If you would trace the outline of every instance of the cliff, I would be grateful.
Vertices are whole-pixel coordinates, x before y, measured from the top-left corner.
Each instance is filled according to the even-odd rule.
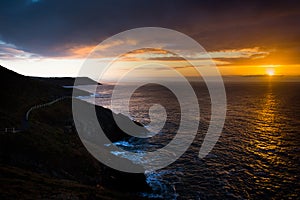
[[[1,150],[0,159],[0,176],[1,186],[0,199],[17,199],[21,198],[38,199],[44,198],[49,199],[121,199],[127,198],[134,199],[140,199],[136,192],[150,191],[143,174],[130,174],[116,171],[102,164],[96,160],[90,155],[82,144],[73,126],[72,109],[71,99],[67,99],[59,103],[37,110],[30,115],[29,122],[30,128],[16,133],[0,133],[0,146]],[[21,128],[21,123],[27,110],[34,105],[50,101],[60,96],[71,95],[70,89],[64,89],[55,80],[55,83],[46,79],[28,77],[17,74],[0,66],[0,86],[1,90],[0,115],[0,129],[7,127],[12,127]],[[110,110],[97,106],[97,115],[101,117],[105,132],[109,138],[115,141],[129,137],[118,128],[114,122],[112,117],[113,113]],[[83,106],[90,106],[92,105],[81,101]]]

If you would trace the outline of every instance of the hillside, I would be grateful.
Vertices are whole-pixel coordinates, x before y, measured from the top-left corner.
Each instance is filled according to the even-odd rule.
[[[71,86],[75,84],[76,86],[75,79],[76,78],[67,77],[57,78],[59,77],[52,78],[48,78],[32,77],[32,79],[37,80],[44,82],[47,82],[49,85],[49,83],[53,85],[64,86]],[[78,81],[76,82],[80,82],[81,85],[101,85],[101,84],[87,77],[77,77]]]
[[[29,119],[30,126],[29,129],[16,133],[0,133],[0,146],[1,150],[0,163],[0,178],[1,186],[0,199],[122,199],[126,198],[133,199],[141,199],[135,194],[142,191],[150,191],[143,174],[132,174],[122,173],[111,169],[105,166],[93,158],[85,149],[80,140],[72,123],[71,99],[66,99],[59,103],[32,112]],[[26,111],[29,108],[33,105],[50,101],[58,97],[71,94],[70,89],[65,89],[56,84],[46,81],[20,75],[1,67],[0,68],[1,84],[0,84],[2,95],[0,107],[1,118],[0,129],[7,127],[20,127]],[[125,135],[114,123],[112,117],[113,113],[110,110],[97,106],[96,110],[102,120],[106,134],[114,140],[122,139]],[[93,105],[77,100],[84,106],[91,106]]]

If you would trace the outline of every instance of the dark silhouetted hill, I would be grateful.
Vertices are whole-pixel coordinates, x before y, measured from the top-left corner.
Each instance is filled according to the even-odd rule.
[[[1,184],[0,199],[125,199],[140,199],[140,197],[136,196],[136,192],[151,190],[146,183],[144,174],[131,174],[119,172],[105,166],[96,160],[90,155],[82,144],[77,134],[73,124],[71,99],[66,99],[59,103],[32,112],[29,119],[30,126],[28,130],[15,133],[1,133],[0,136],[0,180]],[[0,108],[1,120],[0,129],[7,127],[20,127],[26,111],[33,105],[50,101],[61,96],[71,95],[71,90],[63,88],[51,81],[23,76],[9,70],[0,66],[0,79],[1,97]],[[127,137],[115,124],[112,118],[113,113],[110,110],[97,106],[96,109],[101,119],[107,134],[113,141]],[[84,106],[93,106],[93,105],[77,100]]]
[[[52,78],[48,78],[32,77],[32,79],[38,80],[60,86],[69,86],[78,85],[75,83],[74,85],[75,79],[76,78],[66,77],[61,77],[63,78],[58,77]],[[87,77],[77,77],[78,81],[80,84],[81,85],[101,85],[101,84]]]

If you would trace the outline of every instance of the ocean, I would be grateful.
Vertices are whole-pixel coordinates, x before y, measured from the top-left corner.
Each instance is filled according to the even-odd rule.
[[[163,169],[146,173],[148,183],[153,189],[153,193],[141,193],[142,196],[167,199],[300,199],[300,82],[274,82],[270,81],[256,82],[249,82],[245,81],[235,82],[227,81],[225,85],[227,100],[227,113],[224,128],[218,141],[211,152],[204,158],[200,159],[198,154],[210,121],[211,107],[210,98],[206,85],[202,82],[191,82],[197,96],[200,107],[200,123],[197,135],[188,150],[176,161]],[[164,87],[154,84],[150,84],[141,87],[135,91],[130,100],[130,117],[146,126],[150,121],[148,111],[152,104],[160,104],[166,109],[167,119],[163,129],[153,138],[119,142],[115,144],[127,150],[142,150],[153,151],[166,145],[173,139],[180,124],[180,106],[174,94]],[[114,84],[98,85],[96,104],[111,109],[110,102]],[[79,86],[83,89],[89,91],[89,86]],[[127,158],[134,161],[135,158]],[[125,157],[127,155],[119,155]]]

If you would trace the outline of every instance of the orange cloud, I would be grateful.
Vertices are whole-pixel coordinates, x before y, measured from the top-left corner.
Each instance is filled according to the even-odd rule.
[[[83,58],[87,56],[95,47],[95,45],[91,45],[89,46],[82,46],[74,47],[70,49],[69,48],[68,54],[71,56],[69,57],[76,58]]]

